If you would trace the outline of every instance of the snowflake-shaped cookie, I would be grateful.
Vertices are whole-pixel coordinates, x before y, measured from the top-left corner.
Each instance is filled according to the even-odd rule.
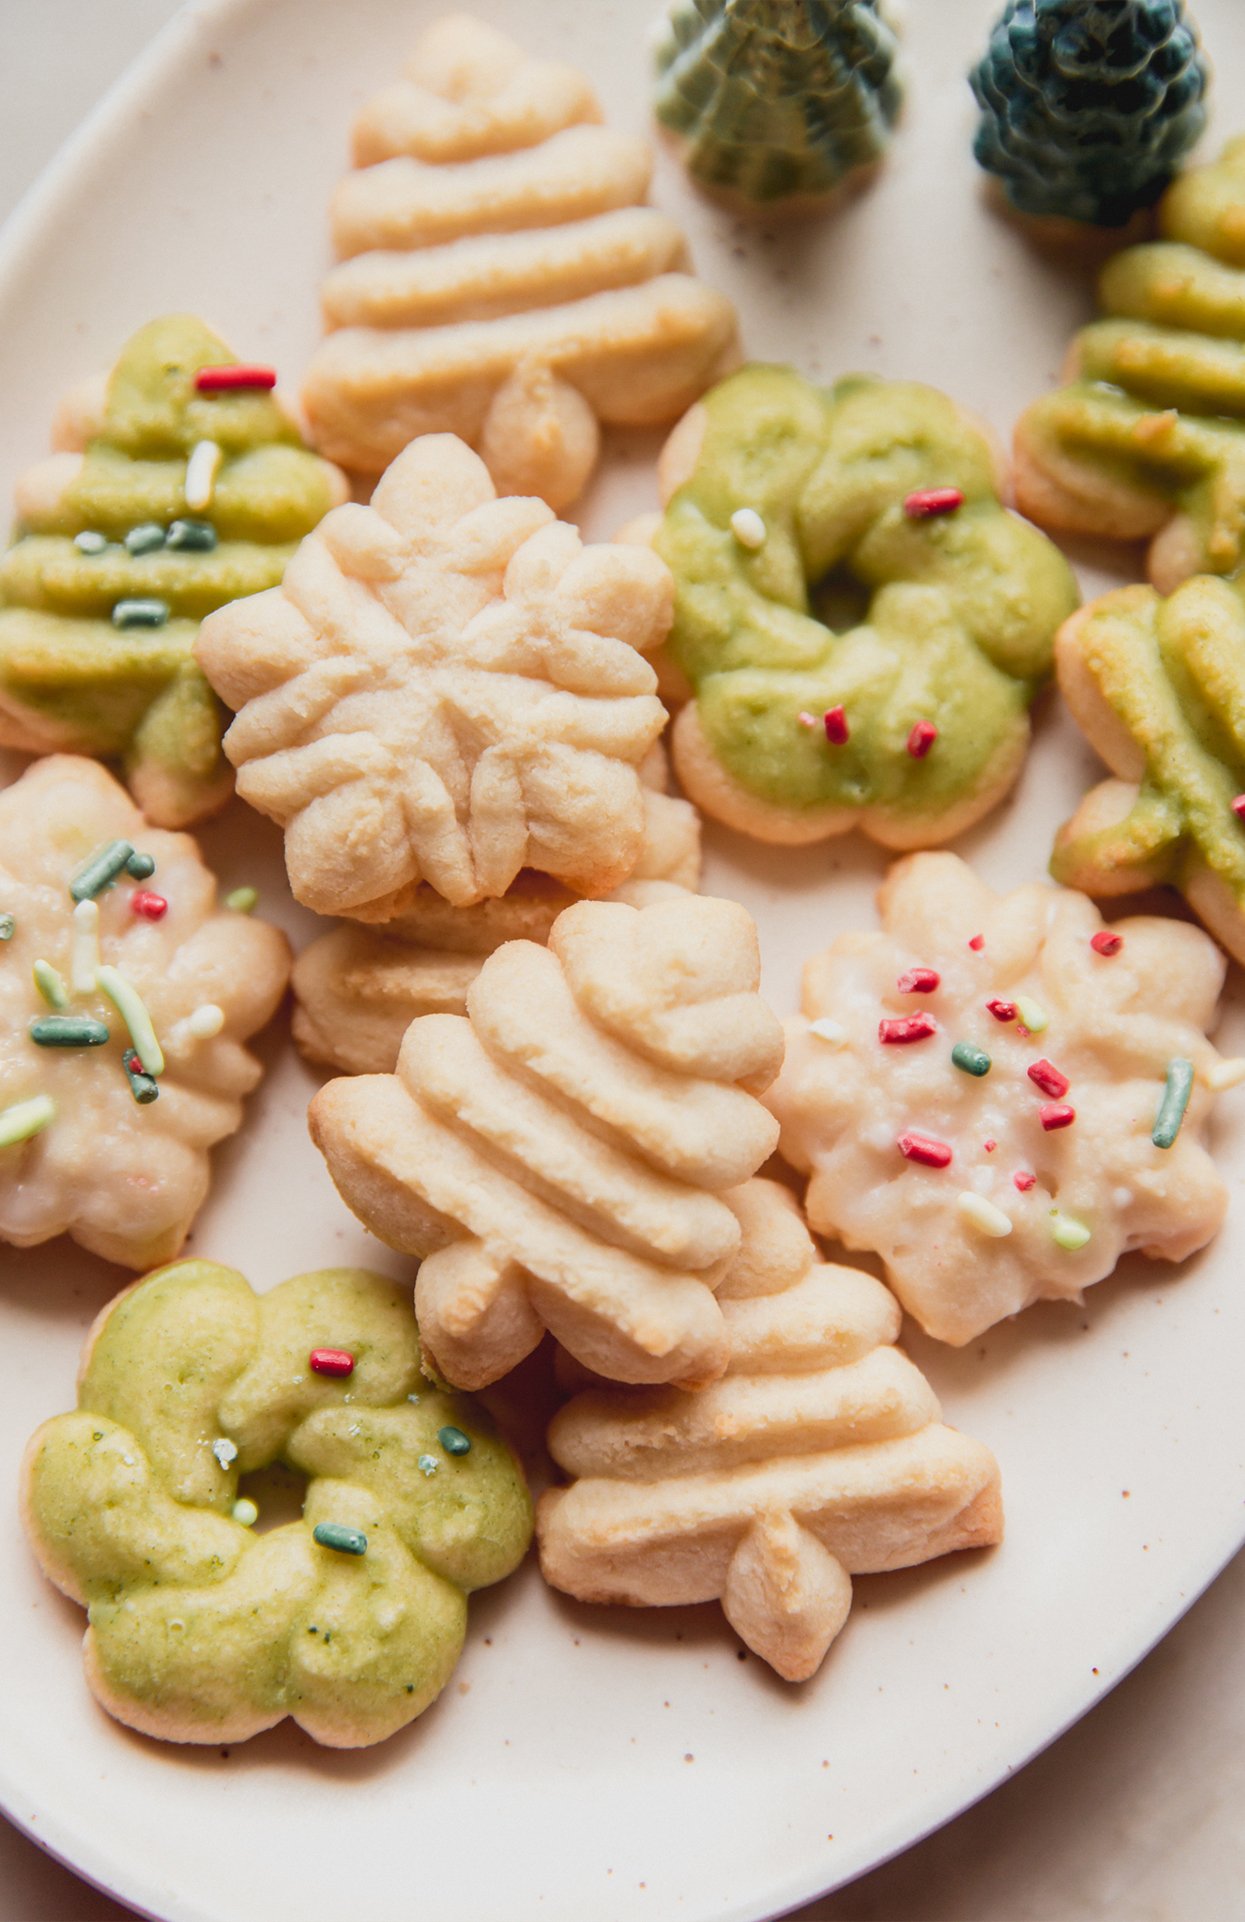
[[[878,897],[884,932],[844,934],[805,968],[802,1016],[788,1022],[786,1065],[766,1098],[782,1125],[780,1150],[809,1180],[807,1207],[812,1225],[852,1248],[876,1250],[902,1303],[931,1335],[959,1345],[1040,1298],[1075,1299],[1131,1250],[1180,1261],[1210,1240],[1224,1219],[1227,1193],[1201,1142],[1213,1094],[1241,1076],[1245,1063],[1223,1061],[1205,1037],[1223,980],[1225,960],[1204,933],[1182,922],[1141,916],[1108,928],[1085,895],[1035,884],[998,897],[954,855],[929,852],[894,866]]]
[[[67,1230],[84,1248],[139,1270],[176,1254],[208,1189],[210,1147],[239,1127],[243,1100],[261,1076],[260,1065],[241,1043],[271,1017],[290,971],[288,946],[281,932],[242,913],[216,909],[214,880],[191,837],[151,828],[120,786],[95,761],[57,755],[37,763],[0,796],[0,1239],[28,1247]]]

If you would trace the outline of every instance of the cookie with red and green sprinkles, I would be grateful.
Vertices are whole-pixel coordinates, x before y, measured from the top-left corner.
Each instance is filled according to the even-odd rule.
[[[1204,1143],[1214,1098],[1245,1077],[1245,1060],[1223,1059],[1208,1039],[1224,977],[1225,959],[1205,933],[1183,921],[1140,915],[1106,927],[1092,901],[1072,889],[1034,883],[999,896],[950,853],[921,853],[895,864],[880,891],[881,930],[842,935],[805,967],[801,1015],[788,1021],[785,1066],[765,1098],[781,1124],[780,1152],[808,1181],[806,1210],[814,1227],[849,1247],[877,1252],[902,1304],[930,1335],[959,1346],[1039,1299],[1075,1301],[1131,1251],[1179,1262],[1210,1241],[1223,1221],[1228,1196]]]

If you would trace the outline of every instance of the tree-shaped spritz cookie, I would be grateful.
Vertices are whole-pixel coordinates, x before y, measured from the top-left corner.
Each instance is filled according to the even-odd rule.
[[[417,1717],[445,1686],[465,1640],[468,1592],[504,1578],[521,1560],[531,1535],[531,1508],[519,1466],[482,1411],[466,1399],[434,1392],[424,1374],[408,1293],[376,1274],[343,1268],[297,1276],[258,1299],[240,1273],[197,1259],[159,1270],[117,1297],[96,1321],[83,1360],[76,1411],[51,1418],[30,1441],[23,1470],[23,1520],[45,1574],[90,1614],[83,1650],[87,1681],[103,1707],[128,1726],[169,1741],[218,1743],[244,1740],[290,1716],[319,1743],[354,1748],[384,1739]],[[279,1461],[308,1479],[302,1518],[257,1533],[258,1504],[240,1479]]]
[[[556,920],[547,947],[513,940],[490,956],[467,992],[467,1016],[427,1015],[411,1023],[394,1073],[332,1081],[311,1102],[310,1129],[348,1206],[384,1241],[423,1259],[415,1302],[427,1351],[446,1379],[474,1388],[500,1378],[538,1344],[546,1327],[584,1365],[613,1379],[700,1385],[722,1373],[728,1357],[724,1322],[713,1295],[738,1247],[740,1227],[720,1193],[751,1176],[776,1145],[777,1126],[756,1097],[772,1080],[781,1057],[781,1028],[759,996],[756,933],[747,911],[735,903],[679,893],[639,909],[616,902],[578,902]]]
[[[243,1100],[260,1079],[261,1065],[241,1044],[270,1018],[285,988],[290,963],[284,935],[243,912],[216,909],[214,880],[190,837],[151,828],[120,786],[94,761],[57,755],[36,763],[0,796],[0,1240],[28,1247],[63,1232],[107,1259],[138,1269],[176,1254],[208,1189],[210,1148],[240,1125]]]
[[[1245,962],[1245,608],[1239,586],[1201,575],[1181,585],[1166,601],[1146,586],[1118,590],[1092,603],[1063,627],[1056,647],[1060,688],[1076,719],[1116,776],[1090,791],[1057,838],[1050,868],[1056,879],[1096,895],[1116,896],[1163,882],[1178,887],[1228,952]]]
[[[232,789],[231,775],[219,746],[224,717],[192,656],[201,617],[225,603],[276,584],[297,542],[346,491],[341,473],[303,447],[297,428],[272,393],[273,369],[242,365],[201,321],[180,314],[152,322],[130,338],[110,376],[72,393],[53,430],[57,453],[26,473],[17,485],[17,542],[0,560],[0,745],[36,752],[65,750],[115,758],[149,820],[162,826],[183,826],[221,805]]]
[[[843,934],[805,969],[802,1015],[788,1022],[786,1064],[767,1098],[781,1124],[781,1153],[808,1179],[807,1208],[812,1226],[854,1248],[877,1251],[904,1307],[936,1338],[960,1345],[1039,1298],[1076,1299],[1131,1250],[1179,1262],[1211,1240],[1223,1220],[1228,1195],[1202,1143],[1214,1093],[1245,1073],[1245,1063],[1222,1061],[1205,1036],[1223,980],[1224,958],[1203,932],[1182,922],[1141,916],[1108,928],[1084,894],[1036,883],[998,897],[951,854],[924,854],[897,863],[879,893],[883,932]]]
[[[666,720],[644,652],[660,644],[669,626],[671,589],[666,569],[638,545],[584,545],[539,499],[498,499],[483,462],[453,436],[428,436],[406,448],[384,476],[369,507],[352,504],[336,509],[301,546],[279,588],[223,609],[203,625],[196,653],[217,693],[239,712],[224,741],[244,798],[286,827],[286,862],[294,895],[317,912],[391,921],[422,881],[458,907],[504,893],[524,867],[550,875],[578,893],[605,893],[634,867],[643,843],[644,815],[638,767]]]
[[[340,185],[332,206],[332,237],[341,262],[326,281],[322,303],[331,333],[311,363],[303,398],[320,447],[351,469],[376,476],[413,437],[450,430],[480,450],[501,492],[536,493],[561,510],[581,492],[597,460],[601,424],[655,426],[674,420],[727,364],[734,351],[735,321],[731,303],[690,276],[684,238],[673,221],[644,205],[652,157],[645,141],[603,127],[597,98],[583,76],[559,62],[531,59],[504,34],[457,13],[431,26],[416,48],[404,78],[365,107],[354,129],[354,172]]]
[[[989,1449],[942,1424],[939,1404],[924,1376],[897,1347],[901,1309],[883,1284],[858,1269],[821,1262],[789,1193],[774,1183],[756,1180],[728,1197],[744,1228],[741,1251],[718,1292],[731,1354],[725,1377],[695,1395],[671,1388],[589,1388],[552,1420],[549,1451],[573,1485],[542,1496],[537,1519],[542,1571],[551,1584],[585,1601],[657,1606],[720,1600],[735,1633],[787,1680],[802,1681],[813,1675],[848,1617],[852,1575],[904,1568],[954,1550],[991,1545],[1003,1536],[998,1467]]]
[[[822,390],[782,367],[751,366],[720,383],[676,428],[661,459],[665,512],[653,542],[675,577],[675,609],[668,654],[692,695],[673,727],[673,759],[683,788],[704,811],[761,840],[804,844],[858,827],[888,847],[907,848],[946,840],[990,811],[1018,774],[1029,739],[1028,707],[1050,670],[1055,630],[1078,603],[1072,571],[1050,541],[1001,506],[998,461],[982,429],[948,398],[927,386],[854,377]]]
[[[1068,358],[1069,385],[1029,406],[1016,429],[1016,493],[1021,509],[1046,526],[1119,540],[1149,539],[1148,572],[1163,593],[1196,572],[1236,575],[1245,554],[1245,137],[1231,142],[1218,162],[1183,174],[1160,202],[1161,241],[1125,249],[1106,265],[1098,289],[1104,317],[1078,333]]]

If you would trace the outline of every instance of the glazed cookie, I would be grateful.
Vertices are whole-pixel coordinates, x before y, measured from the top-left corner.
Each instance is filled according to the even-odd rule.
[[[1224,959],[1204,934],[1183,922],[1141,916],[1106,928],[1090,900],[1072,890],[1033,884],[998,897],[952,854],[925,854],[896,864],[879,894],[883,932],[842,935],[804,970],[803,1015],[788,1022],[786,1065],[767,1098],[782,1127],[780,1151],[808,1180],[810,1224],[848,1246],[878,1252],[902,1304],[933,1337],[959,1345],[1040,1298],[1076,1300],[1131,1250],[1179,1262],[1210,1241],[1223,1221],[1228,1195],[1202,1143],[1214,1093],[1245,1074],[1245,1063],[1222,1061],[1205,1037],[1224,977]]]
[[[942,1424],[938,1401],[921,1373],[895,1345],[902,1320],[897,1302],[880,1282],[857,1269],[821,1262],[788,1191],[770,1182],[751,1181],[727,1198],[743,1225],[743,1245],[718,1293],[731,1353],[725,1377],[694,1396],[675,1389],[593,1388],[556,1414],[549,1433],[549,1452],[573,1485],[543,1494],[537,1513],[542,1572],[550,1583],[584,1601],[659,1606],[719,1600],[736,1634],[786,1680],[804,1681],[817,1669],[851,1609],[851,1575],[904,1568],[954,1550],[991,1545],[1003,1536],[998,1467],[989,1449]]]
[[[662,459],[665,512],[654,542],[675,577],[675,614],[667,653],[693,693],[673,727],[673,759],[683,789],[705,812],[760,840],[806,844],[859,827],[886,846],[905,848],[946,840],[988,813],[1016,778],[1029,740],[1028,705],[1050,669],[1054,632],[1078,601],[1072,573],[1051,542],[1001,507],[995,455],[980,429],[950,401],[930,388],[858,377],[819,390],[788,369],[755,365],[723,382],[679,425]]]
[[[222,610],[203,625],[196,653],[216,691],[239,712],[224,741],[244,798],[286,827],[286,863],[295,898],[320,913],[391,922],[424,881],[456,907],[502,895],[524,867],[549,875],[578,894],[606,893],[636,866],[645,830],[638,766],[665,724],[653,670],[641,656],[661,643],[668,629],[672,586],[655,555],[635,545],[582,545],[577,533],[536,499],[498,499],[482,460],[452,436],[429,436],[407,447],[384,476],[369,508],[353,504],[338,509],[302,544],[279,588]]]
[[[347,490],[339,470],[305,450],[294,422],[271,393],[273,370],[241,364],[201,321],[181,314],[151,322],[129,340],[111,375],[70,394],[53,430],[57,453],[26,473],[17,486],[17,542],[0,561],[0,745],[37,753],[65,750],[115,758],[148,820],[163,826],[184,826],[223,804],[233,785],[219,742],[225,718],[192,658],[198,622],[214,608],[277,583],[298,541]]]
[[[1166,601],[1144,586],[1123,589],[1096,600],[1065,624],[1056,643],[1060,687],[1075,718],[1116,776],[1091,791],[1057,837],[1050,868],[1056,879],[1096,895],[1119,895],[1162,882],[1178,887],[1228,952],[1245,963],[1245,608],[1238,588],[1205,575],[1186,582]]]
[[[259,1299],[235,1270],[197,1259],[156,1271],[115,1299],[95,1322],[82,1363],[77,1410],[45,1422],[26,1449],[22,1501],[26,1529],[45,1575],[89,1614],[83,1659],[90,1689],[110,1715],[145,1734],[176,1742],[236,1743],[291,1717],[319,1743],[355,1748],[385,1739],[420,1715],[448,1681],[465,1640],[468,1593],[506,1577],[522,1559],[531,1535],[531,1507],[519,1465],[475,1403],[430,1388],[406,1291],[367,1271],[334,1268],[293,1278]],[[308,1479],[301,1519],[256,1533],[257,1507],[239,1480],[277,1461]]]
[[[261,1078],[260,1064],[242,1045],[275,1011],[289,975],[289,947],[280,931],[241,912],[216,909],[214,880],[190,837],[153,829],[99,763],[71,757],[49,757],[0,794],[0,1240],[28,1247],[63,1232],[107,1259],[139,1270],[177,1253],[208,1190],[210,1148],[241,1125],[243,1099]]]
[[[679,893],[642,908],[603,902],[578,902],[558,916],[546,947],[514,940],[490,955],[467,992],[467,1016],[427,1015],[411,1023],[394,1074],[332,1081],[311,1102],[310,1129],[347,1204],[381,1240],[423,1259],[415,1297],[426,1350],[446,1379],[469,1388],[496,1381],[538,1345],[546,1328],[582,1364],[612,1379],[701,1385],[720,1374],[728,1360],[724,1324],[713,1295],[738,1247],[739,1225],[720,1193],[752,1175],[776,1145],[777,1127],[758,1099],[781,1060],[781,1029],[757,992],[759,962],[754,925],[737,903]]]
[[[404,79],[366,105],[353,132],[355,165],[332,201],[332,233],[340,262],[326,281],[322,302],[330,333],[311,363],[303,398],[319,445],[349,468],[374,476],[419,434],[449,430],[479,449],[502,493],[538,494],[560,511],[582,491],[597,460],[601,425],[658,426],[675,419],[735,356],[735,319],[732,305],[689,275],[684,235],[669,218],[643,205],[653,162],[646,142],[602,128],[599,104],[584,77],[562,63],[531,59],[501,32],[457,13],[434,24],[419,42]]]
[[[1028,407],[1016,428],[1016,496],[1022,509],[1045,526],[1113,540],[1149,540],[1148,575],[1162,593],[1199,571],[1232,576],[1241,570],[1245,529],[1245,146],[1244,138],[1232,142],[1214,165],[1188,171],[1167,193],[1158,210],[1164,240],[1124,250],[1108,263],[1100,279],[1099,298],[1105,317],[1077,334],[1067,362],[1068,385]]]

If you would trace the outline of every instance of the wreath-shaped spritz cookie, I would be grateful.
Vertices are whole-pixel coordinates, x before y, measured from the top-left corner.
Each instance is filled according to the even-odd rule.
[[[678,892],[640,909],[618,902],[578,902],[558,916],[545,947],[514,940],[490,955],[467,992],[467,1015],[426,1015],[410,1024],[393,1074],[333,1080],[311,1102],[310,1129],[346,1202],[388,1244],[422,1257],[415,1298],[426,1351],[448,1380],[477,1388],[499,1378],[538,1345],[546,1328],[584,1365],[612,1379],[701,1385],[720,1374],[728,1361],[724,1323],[713,1295],[739,1245],[739,1225],[721,1193],[751,1176],[777,1144],[777,1126],[756,1097],[772,1081],[781,1057],[781,1028],[758,994],[759,960],[754,924],[739,904]]]
[[[36,763],[0,796],[0,1240],[30,1247],[64,1231],[93,1253],[138,1269],[176,1254],[208,1189],[210,1147],[239,1128],[243,1099],[260,1079],[261,1065],[241,1044],[272,1016],[290,971],[288,946],[281,932],[243,912],[216,908],[214,880],[190,837],[151,828],[120,786],[94,761],[57,755]]]
[[[71,751],[116,758],[147,817],[158,826],[182,827],[224,803],[233,785],[220,745],[224,717],[192,655],[198,623],[212,608],[278,583],[296,544],[347,491],[342,474],[303,446],[297,426],[272,393],[274,370],[241,364],[201,321],[179,314],[151,322],[129,340],[110,376],[76,390],[63,404],[54,429],[55,454],[24,474],[17,486],[18,540],[0,560],[0,744],[32,752]]]
[[[1045,537],[1001,507],[996,456],[979,428],[947,398],[927,387],[855,377],[821,391],[787,368],[747,367],[712,390],[676,430],[663,457],[664,516],[654,542],[675,577],[675,611],[668,652],[693,694],[674,725],[673,758],[681,784],[706,812],[762,840],[803,844],[859,827],[886,846],[908,848],[948,839],[984,815],[1015,780],[1029,739],[1028,705],[1050,670],[1054,632],[1078,601],[1069,566]]]
[[[23,1471],[23,1514],[31,1541],[46,1576],[90,1613],[83,1654],[88,1685],[111,1715],[146,1734],[178,1742],[240,1742],[290,1716],[319,1743],[360,1747],[386,1738],[418,1716],[444,1687],[465,1641],[468,1592],[504,1578],[521,1560],[531,1535],[531,1508],[519,1465],[474,1403],[434,1391],[423,1373],[408,1292],[367,1271],[337,1268],[295,1277],[258,1299],[240,1273],[197,1259],[163,1269],[134,1284],[98,1317],[84,1354],[76,1411],[46,1421],[29,1443]],[[279,1460],[309,1478],[301,1519],[256,1533],[257,1507],[238,1479]]]
[[[899,1300],[932,1336],[960,1345],[1040,1298],[1076,1299],[1131,1250],[1179,1262],[1209,1241],[1222,1223],[1228,1195],[1202,1143],[1214,1093],[1245,1074],[1245,1063],[1223,1061],[1205,1037],[1223,980],[1225,961],[1207,935],[1183,922],[1141,916],[1108,928],[1084,894],[1038,883],[998,897],[952,854],[922,854],[896,864],[879,893],[883,932],[843,934],[805,969],[802,1015],[788,1022],[786,1063],[767,1099],[781,1123],[781,1153],[808,1179],[807,1210],[814,1229],[880,1255]]]
[[[480,458],[452,436],[428,436],[403,451],[379,484],[370,505],[336,509],[300,547],[280,587],[222,610],[203,625],[196,651],[214,688],[239,712],[225,739],[243,797],[286,827],[286,865],[295,897],[319,912],[386,922],[424,881],[457,907],[504,893],[522,868],[538,869],[585,895],[607,892],[633,869],[643,844],[644,812],[638,767],[666,721],[645,653],[663,640],[670,620],[670,577],[655,555],[638,545],[582,545],[576,531],[535,498],[498,498]]]
[[[896,1300],[878,1280],[854,1268],[821,1262],[789,1193],[771,1182],[751,1181],[729,1198],[745,1231],[741,1249],[718,1293],[729,1337],[730,1359],[725,1377],[704,1390],[592,1388],[563,1407],[550,1426],[549,1451],[573,1485],[543,1495],[537,1515],[542,1571],[552,1585],[587,1601],[665,1606],[719,1599],[739,1637],[789,1681],[812,1676],[845,1622],[852,1600],[851,1575],[907,1567],[954,1550],[993,1544],[1003,1535],[998,1468],[989,1449],[942,1424],[938,1401],[921,1373],[895,1345],[902,1320]]]

